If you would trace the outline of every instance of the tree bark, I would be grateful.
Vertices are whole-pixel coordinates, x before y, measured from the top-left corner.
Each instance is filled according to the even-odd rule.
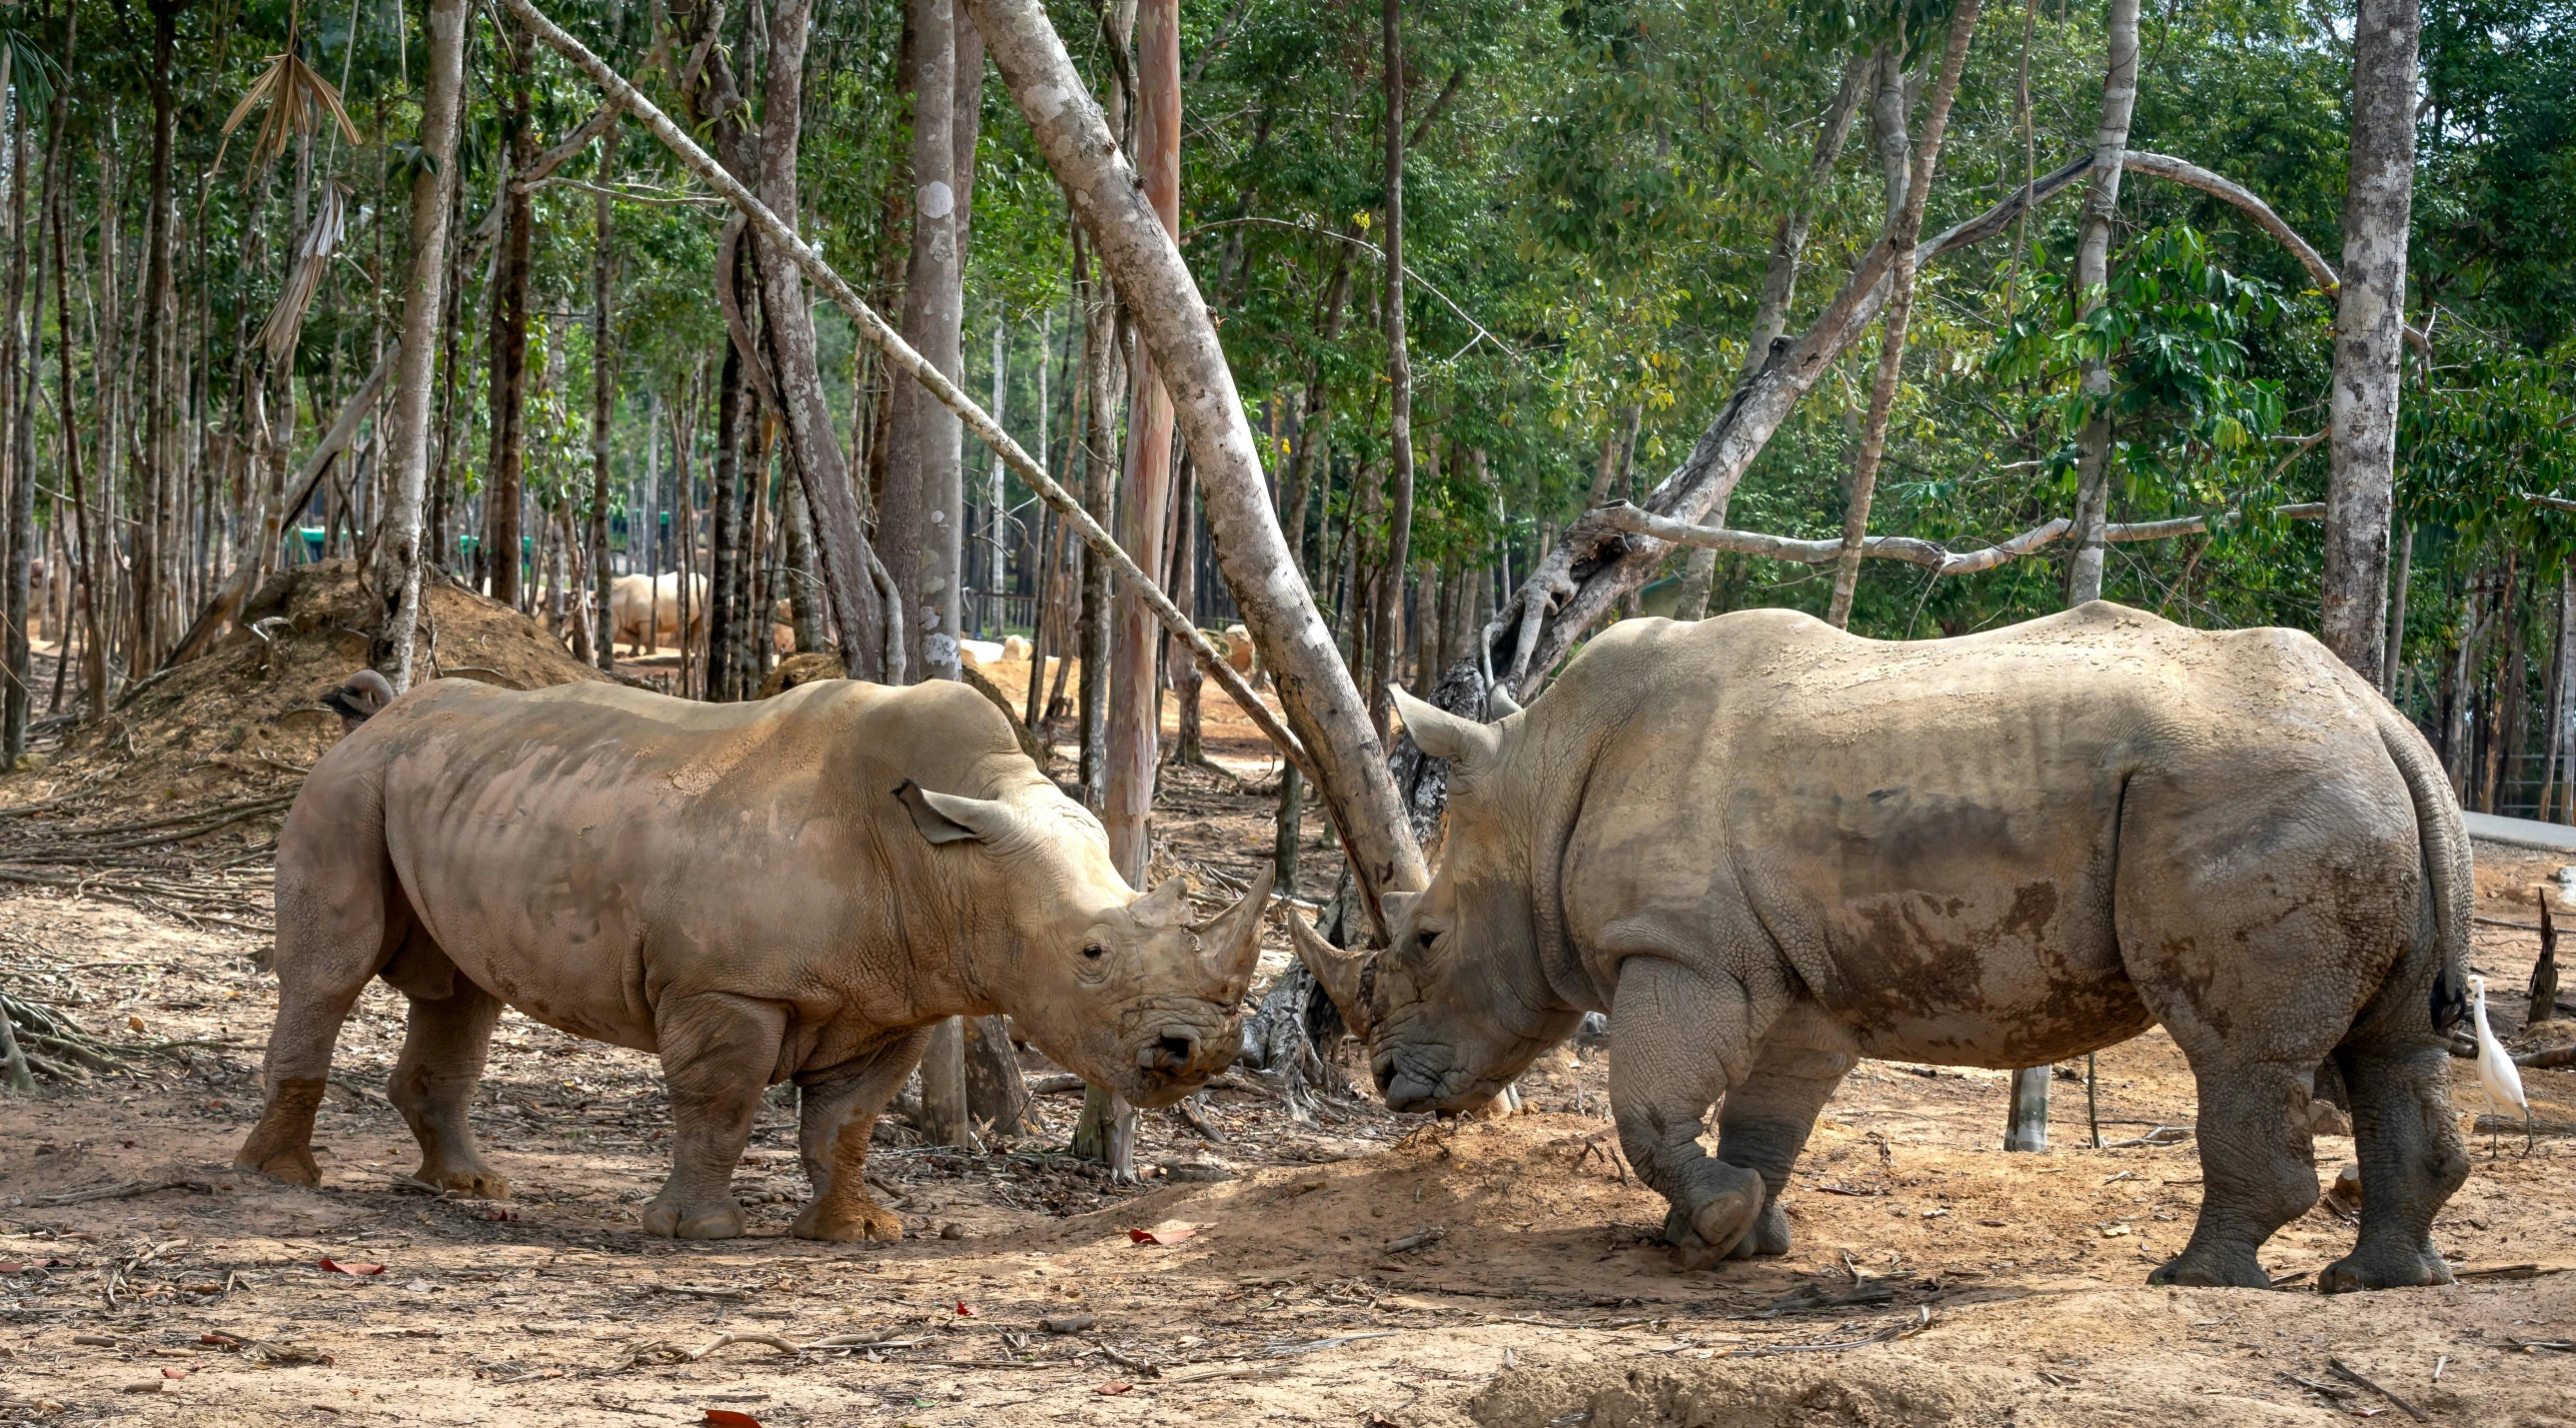
[[[177,108],[173,91],[176,19],[188,5],[154,2],[153,6],[152,68],[147,80],[153,112],[142,321],[138,341],[144,361],[145,427],[135,448],[141,458],[136,484],[140,513],[133,532],[134,647],[128,653],[127,668],[140,671],[156,658],[162,641],[158,595],[164,580],[166,509],[172,502],[172,474],[169,469],[170,375],[175,299],[172,170]]]
[[[2138,0],[2111,0],[2107,23],[2108,61],[2087,196],[2080,220],[2075,274],[2080,314],[2089,314],[2100,307],[2108,277],[2108,252],[2118,204],[2124,157],[2137,93]],[[2078,434],[2078,491],[2074,521],[2075,549],[2069,564],[2067,600],[2070,607],[2100,598],[2105,558],[2102,530],[2106,524],[2111,475],[2112,426],[2108,408],[2113,382],[2107,362],[2087,358],[2080,377],[2081,390],[2092,408]],[[2043,1079],[2038,1092],[2044,1098],[2047,1090]]]
[[[1377,589],[1370,686],[1367,691],[1372,726],[1381,742],[1388,737],[1391,699],[1388,690],[1396,675],[1415,498],[1415,457],[1412,438],[1413,383],[1406,338],[1404,247],[1405,68],[1399,0],[1381,0],[1381,36],[1384,102],[1383,136],[1386,231],[1382,299],[1390,409],[1390,460],[1388,536]]]
[[[2322,642],[2376,685],[2382,672],[2403,318],[2415,152],[2420,0],[2362,0],[2356,15],[2342,278],[2338,296],[2328,442],[2330,468],[2320,623]]]
[[[741,613],[735,599],[736,555],[747,383],[741,345],[728,340],[720,363],[717,423],[712,482],[712,521],[709,575],[708,641],[705,694],[711,702],[730,702],[740,697],[735,674],[735,621]],[[720,248],[720,254],[734,261],[719,263],[716,282],[734,284],[740,294],[744,245],[738,243]]]
[[[1884,309],[1882,344],[1869,407],[1851,474],[1843,541],[1828,618],[1838,629],[1847,625],[1854,597],[1876,475],[1884,449],[1893,402],[1899,385],[1913,297],[1917,240],[1948,118],[1978,14],[1978,0],[1961,0],[1954,10],[1948,40],[1920,143],[1913,157],[1902,205],[1891,213],[1886,243],[1898,256],[1891,274],[1890,294]],[[1903,142],[1900,132],[1891,138],[1891,153]],[[1891,79],[1897,64],[1892,51],[1888,66]]]
[[[1331,648],[1330,636],[1287,552],[1239,395],[1207,309],[1174,243],[1143,195],[1036,0],[967,0],[967,4],[1047,159],[1135,316],[1140,336],[1168,388],[1205,492],[1213,546],[1239,610],[1257,643],[1296,736],[1316,766],[1326,801],[1351,854],[1372,922],[1383,927],[1379,893],[1423,887],[1428,878],[1359,692]]]
[[[427,13],[428,46],[419,146],[427,161],[414,177],[410,221],[410,262],[395,369],[388,455],[392,470],[375,550],[374,587],[386,604],[376,666],[399,694],[412,683],[423,579],[422,532],[429,459],[432,384],[436,375],[441,319],[447,309],[448,228],[453,207],[455,158],[463,85],[463,59],[468,0],[431,0]]]
[[[491,599],[514,609],[523,606],[522,562],[529,305],[533,269],[534,197],[505,177],[502,186],[504,220],[493,290],[489,335],[487,400],[489,439],[485,501],[485,557]],[[507,68],[501,115],[510,175],[527,172],[537,157],[532,102],[533,40],[523,25],[503,26]]]
[[[1084,360],[1085,418],[1082,432],[1085,510],[1103,527],[1115,528],[1115,476],[1110,444],[1115,427],[1114,401],[1117,323],[1115,290],[1088,271],[1089,248],[1077,236],[1073,245],[1075,289],[1085,312]],[[1085,805],[1097,814],[1105,810],[1108,792],[1108,720],[1113,619],[1111,568],[1098,552],[1082,551],[1079,713],[1079,776]]]
[[[906,0],[902,72],[912,111],[910,162],[913,182],[910,245],[899,324],[904,340],[953,380],[962,375],[957,335],[961,318],[952,137],[956,72],[954,0]],[[946,482],[960,454],[955,421],[913,383],[896,383],[887,438],[888,461],[878,527],[883,556],[900,594],[908,667],[954,679],[954,653],[944,661],[926,657],[925,639],[939,623]]]
[[[1104,818],[1113,862],[1132,885],[1142,886],[1150,842],[1150,819],[1158,757],[1160,693],[1155,676],[1161,632],[1140,591],[1125,587],[1116,592],[1109,699],[1108,784]],[[1140,167],[1141,195],[1169,243],[1178,242],[1181,117],[1178,0],[1141,0],[1137,28],[1138,96],[1135,148]],[[1141,344],[1130,373],[1130,403],[1123,492],[1115,528],[1128,555],[1158,584],[1166,582],[1163,538],[1171,506],[1173,406],[1149,347]],[[1121,295],[1133,297],[1130,284],[1120,280]]]
[[[1005,1016],[990,1015],[966,1021],[965,1070],[969,1111],[975,1121],[989,1126],[999,1137],[1019,1137],[1037,1132],[1029,1114],[1031,1098],[1007,1033]]]

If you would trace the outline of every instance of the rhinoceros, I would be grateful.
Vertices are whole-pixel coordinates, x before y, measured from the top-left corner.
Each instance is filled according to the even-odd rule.
[[[1818,1113],[1858,1056],[2004,1069],[2048,1065],[2164,1026],[2194,1070],[2205,1199],[2191,1239],[2155,1282],[2266,1287],[2258,1247],[2317,1200],[2306,1107],[2330,1058],[2353,1097],[2364,1195],[2357,1249],[2320,1276],[2327,1290],[2448,1282],[2429,1225],[2468,1169],[2447,1093],[2446,1031],[2459,1014],[2471,883],[2463,818],[2428,746],[2388,703],[2310,636],[2277,628],[2208,633],[2102,602],[1968,638],[1896,643],[1854,637],[1794,611],[1750,611],[1694,624],[1630,619],[1594,640],[1530,708],[1485,725],[1398,696],[1418,746],[1454,765],[1441,863],[1428,888],[1386,906],[1391,945],[1374,958],[1337,952],[1292,917],[1301,953],[1370,1044],[1376,1082],[1396,1110],[1461,1109],[1484,1102],[1591,1010],[1609,1013],[1613,1112],[1626,1153],[1671,1207],[1665,1231],[1685,1268],[1790,1248],[1780,1196]],[[1717,1157],[1698,1141],[1710,1105],[1719,1104]]]
[[[508,1184],[479,1154],[465,1111],[503,1005],[578,1036],[659,1054],[674,1115],[673,1170],[641,1218],[648,1234],[721,1239],[744,1231],[728,1186],[766,1087],[792,1079],[801,1095],[800,1155],[813,1192],[793,1231],[820,1240],[899,1239],[902,1221],[868,1197],[862,1176],[876,1114],[920,1058],[933,1026],[950,1015],[1008,1013],[1039,1048],[1086,1079],[1148,1107],[1184,1096],[1233,1060],[1268,885],[1265,878],[1229,910],[1196,927],[1177,878],[1140,897],[1113,868],[1103,828],[1021,752],[1003,715],[969,686],[943,682],[900,689],[824,680],[759,703],[703,704],[597,682],[518,693],[463,680],[433,680],[374,713],[316,763],[279,835],[276,953],[281,1004],[266,1056],[267,1106],[236,1164],[293,1182],[317,1182],[310,1135],[340,1026],[368,979],[379,975],[410,998],[409,1028],[389,1093],[422,1147],[418,1178],[445,1189],[500,1197]]]

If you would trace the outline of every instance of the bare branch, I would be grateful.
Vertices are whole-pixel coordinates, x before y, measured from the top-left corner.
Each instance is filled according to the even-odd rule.
[[[1621,502],[1597,508],[1588,518],[1609,529],[1651,537],[1664,542],[1813,565],[1833,564],[1844,546],[1840,539],[1807,539],[1693,525]],[[1864,558],[1902,561],[1944,575],[1980,573],[2033,553],[2069,534],[2071,520],[2061,517],[1989,546],[1957,553],[1933,541],[1903,536],[1869,536],[1861,547]],[[2234,518],[2238,512],[2227,511],[2155,521],[2107,525],[2104,539],[2114,543],[2139,542],[2205,532]],[[2326,515],[2323,502],[2278,505],[2270,512],[2277,519],[2320,520]],[[2526,496],[2528,500],[2576,509],[2576,501]]]

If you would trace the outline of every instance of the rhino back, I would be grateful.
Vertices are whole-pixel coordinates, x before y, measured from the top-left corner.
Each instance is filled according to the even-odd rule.
[[[443,680],[366,724],[350,741],[380,773],[385,851],[422,924],[466,974],[524,1012],[579,1035],[652,1050],[654,1005],[666,995],[721,992],[792,1005],[808,1044],[787,1049],[800,1062],[870,1028],[904,1024],[911,993],[976,927],[972,890],[951,884],[964,860],[945,859],[937,876],[893,789],[903,780],[987,797],[1039,775],[986,702],[961,686],[896,690],[842,681],[818,682],[767,702],[707,705],[594,682],[521,694]]]
[[[1683,625],[1637,620],[1597,642],[1528,716],[1553,768],[1582,770],[1560,857],[1563,922],[1599,987],[1613,985],[1617,960],[1640,950],[1716,961],[1715,970],[1755,979],[1792,975],[1871,1051],[2002,1067],[2036,1064],[2075,1042],[2108,1044],[2148,1024],[2120,946],[2122,896],[2187,897],[2239,872],[2268,866],[2285,899],[2318,896],[2332,868],[2378,864],[2405,876],[2415,867],[2412,811],[2357,686],[2315,641],[2290,631],[2201,632],[2100,602],[2053,618],[1965,639],[1897,643],[1862,640],[1785,611]]]

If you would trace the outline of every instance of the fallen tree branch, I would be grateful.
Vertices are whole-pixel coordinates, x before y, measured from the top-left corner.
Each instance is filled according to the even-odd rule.
[[[1653,537],[1664,542],[1813,565],[1831,564],[1844,548],[1840,539],[1806,539],[1688,524],[1621,501],[1595,509],[1588,518],[1612,530]],[[2071,521],[2061,517],[1995,544],[1970,551],[1954,552],[1934,541],[1902,536],[1869,536],[1862,545],[1863,558],[1896,560],[1929,569],[1937,576],[1984,572],[2035,552],[2070,533]],[[2237,511],[2105,526],[2105,539],[2112,542],[2137,542],[2205,532],[2235,517]],[[2271,514],[2278,519],[2323,519],[2324,503],[2297,503],[2273,507]]]
[[[1133,585],[1163,624],[1187,644],[1203,668],[1288,759],[1320,787],[1326,785],[1305,747],[1256,696],[1240,674],[1098,522],[986,412],[892,329],[822,257],[817,245],[809,245],[618,72],[526,0],[506,0],[509,7],[539,39],[575,65],[619,107],[632,115],[697,177],[734,206],[775,250],[785,254],[850,317],[861,334],[954,414],[1078,534],[1088,547]]]

